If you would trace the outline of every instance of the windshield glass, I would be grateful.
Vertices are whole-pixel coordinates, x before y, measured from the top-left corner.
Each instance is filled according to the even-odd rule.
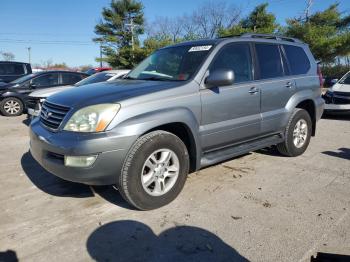
[[[30,79],[36,75],[34,74],[28,74],[30,75],[26,75],[19,78],[11,82],[11,83],[16,84],[24,82]]]
[[[350,72],[347,73],[347,74],[343,76],[341,80],[340,79],[339,83],[342,84],[350,85]]]
[[[106,81],[112,77],[116,75],[115,73],[101,72],[88,77],[82,80],[75,84],[75,86],[80,86],[95,83]]]
[[[211,45],[204,45],[198,46],[186,45],[182,46],[172,47],[161,49],[155,52],[138,65],[135,69],[128,74],[127,79],[150,80],[177,81],[186,81],[192,77],[207,56],[212,47]]]

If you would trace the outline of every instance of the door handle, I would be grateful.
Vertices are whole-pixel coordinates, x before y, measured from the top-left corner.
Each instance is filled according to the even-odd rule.
[[[249,92],[250,94],[254,94],[259,92],[259,89],[255,87],[251,87],[253,88],[250,88]]]
[[[287,82],[285,86],[287,88],[292,88],[293,87],[293,83],[291,82]]]

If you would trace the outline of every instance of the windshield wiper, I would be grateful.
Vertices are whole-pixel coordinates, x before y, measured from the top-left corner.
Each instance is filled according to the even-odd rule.
[[[137,80],[144,80],[148,81],[146,80],[155,81],[173,81],[172,79],[164,78],[157,77],[153,76],[154,77],[141,78]]]

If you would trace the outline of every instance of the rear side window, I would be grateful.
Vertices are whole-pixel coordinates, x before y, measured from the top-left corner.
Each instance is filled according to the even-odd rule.
[[[22,64],[0,64],[0,75],[22,75],[26,72],[24,72],[24,68]]]
[[[67,73],[63,73],[62,76],[62,84],[65,85],[72,85],[78,82],[78,81],[82,80],[82,75],[76,74]]]
[[[255,45],[260,71],[260,79],[266,79],[284,76],[283,68],[279,46],[274,44],[261,44],[259,43]]]
[[[235,83],[239,83],[248,81],[252,80],[252,61],[250,52],[250,48],[249,44],[245,43],[236,43],[232,44],[229,44],[225,46],[220,50],[218,55],[214,59],[212,63],[209,68],[209,72],[215,71],[220,69],[233,70],[235,75]]]
[[[303,49],[303,48],[295,46],[287,45],[283,45],[290,67],[290,68],[292,75],[305,74],[309,71],[310,67],[310,63],[308,58],[306,54]]]

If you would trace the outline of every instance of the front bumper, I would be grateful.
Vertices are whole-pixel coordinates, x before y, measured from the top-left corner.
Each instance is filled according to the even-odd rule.
[[[44,168],[51,173],[65,180],[92,185],[109,185],[117,183],[122,167],[125,158],[128,150],[138,137],[121,135],[112,131],[107,132],[86,134],[62,131],[55,133],[48,130],[41,126],[39,119],[34,119],[31,124],[30,129],[30,151],[34,159]],[[69,167],[64,165],[64,155],[75,156],[80,156],[99,155],[92,166],[88,167]]]
[[[326,103],[325,106],[325,110],[328,111],[340,111],[338,112],[345,111],[350,111],[350,93],[340,92],[327,92],[323,97]]]

